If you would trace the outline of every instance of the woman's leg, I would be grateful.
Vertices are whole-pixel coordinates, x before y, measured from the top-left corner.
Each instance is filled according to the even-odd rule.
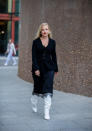
[[[54,75],[54,71],[51,71],[47,72],[44,76],[44,84],[43,88],[44,96],[44,118],[48,120],[50,119],[50,114],[49,114],[51,106],[51,99],[53,95],[53,83]]]
[[[4,65],[7,66],[12,56],[11,52],[9,52],[8,57],[7,55],[6,61]]]
[[[51,119],[50,118],[50,114],[49,114],[51,106],[51,95],[46,95],[48,96],[44,96],[44,118],[47,120]]]
[[[36,95],[32,95],[31,100],[32,106],[32,110],[35,112],[37,112],[37,108],[38,96]]]
[[[14,56],[12,56],[13,64],[14,65],[16,65],[16,58],[15,60]]]

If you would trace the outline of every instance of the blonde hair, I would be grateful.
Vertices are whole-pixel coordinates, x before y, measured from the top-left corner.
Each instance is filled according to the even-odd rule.
[[[52,38],[52,33],[50,29],[50,25],[49,27],[48,23],[42,23],[39,27],[35,37],[36,38],[43,36],[41,34],[41,30],[42,26],[46,26],[47,24],[49,31],[48,37],[51,38]]]

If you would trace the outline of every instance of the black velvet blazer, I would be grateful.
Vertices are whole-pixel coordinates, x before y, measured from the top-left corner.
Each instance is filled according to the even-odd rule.
[[[40,70],[41,72],[42,68],[43,68],[48,71],[51,70],[55,70],[53,71],[58,72],[57,60],[56,53],[56,44],[55,40],[54,40],[50,38],[49,37],[49,41],[47,47],[45,47],[43,46],[40,38],[36,38],[38,39],[33,40],[32,49],[32,71]]]

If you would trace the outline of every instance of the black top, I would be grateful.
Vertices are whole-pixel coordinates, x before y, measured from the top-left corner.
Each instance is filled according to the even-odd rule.
[[[54,40],[50,38],[49,37],[49,41],[47,47],[43,46],[43,45],[40,38],[36,38],[38,39],[33,40],[32,49],[32,72],[37,70],[44,71],[55,70],[53,71],[58,72],[57,60],[56,53],[56,44],[55,40]]]

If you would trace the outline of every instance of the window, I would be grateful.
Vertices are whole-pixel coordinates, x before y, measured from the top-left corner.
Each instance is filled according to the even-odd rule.
[[[8,11],[8,0],[0,0],[0,13],[7,13]]]

